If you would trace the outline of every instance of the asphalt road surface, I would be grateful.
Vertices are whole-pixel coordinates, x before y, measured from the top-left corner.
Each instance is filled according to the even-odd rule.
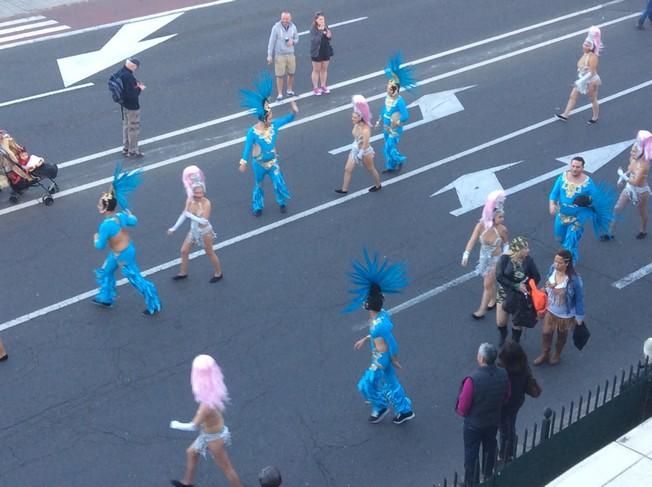
[[[462,206],[455,189],[430,196],[462,176],[518,161],[494,174],[504,188],[526,187],[507,196],[506,221],[511,235],[526,234],[539,269],[546,270],[556,249],[546,199],[554,177],[534,179],[564,166],[563,156],[588,153],[604,163],[591,175],[613,185],[617,167],[627,164],[627,147],[608,156],[597,149],[631,141],[639,129],[649,129],[651,31],[634,30],[635,16],[643,2],[623,1],[601,6],[590,0],[531,2],[389,2],[333,0],[325,13],[333,29],[334,56],[329,71],[330,96],[311,97],[308,37],[303,35],[297,49],[298,120],[279,134],[280,160],[293,197],[286,216],[279,213],[267,181],[265,214],[255,219],[249,210],[253,175],[237,172],[244,132],[255,120],[240,109],[236,90],[247,87],[264,68],[269,30],[283,7],[290,8],[300,31],[308,30],[317,3],[236,1],[185,11],[146,37],[175,36],[138,54],[142,64],[136,76],[148,86],[141,98],[144,160],[122,160],[120,109],[111,100],[105,84],[118,62],[84,78],[66,92],[56,60],[100,49],[123,27],[119,24],[1,49],[0,123],[32,152],[60,164],[60,192],[51,208],[38,203],[39,191],[32,188],[16,206],[8,203],[8,191],[0,192],[1,290],[0,333],[12,358],[0,366],[0,485],[160,486],[183,473],[185,448],[194,436],[167,428],[171,419],[190,420],[195,408],[188,379],[193,356],[209,352],[222,365],[232,399],[225,416],[234,440],[228,452],[245,485],[255,486],[257,471],[266,464],[278,465],[290,486],[429,486],[462,467],[462,422],[453,411],[461,378],[474,367],[477,345],[497,339],[493,314],[476,323],[470,316],[480,298],[481,282],[458,263],[480,209],[450,214]],[[600,243],[587,228],[578,269],[585,281],[588,324],[594,336],[582,353],[568,345],[559,367],[536,369],[544,395],[527,401],[519,416],[519,429],[540,418],[544,407],[560,407],[639,358],[642,342],[649,334],[649,277],[641,270],[625,288],[613,284],[650,263],[650,242],[635,240],[637,217],[629,207],[612,243]],[[346,271],[365,246],[393,260],[406,260],[412,282],[403,294],[387,298],[388,309],[417,297],[394,315],[403,368],[399,376],[414,403],[416,419],[403,425],[367,424],[368,409],[354,387],[369,360],[369,351],[353,351],[353,342],[364,334],[365,313],[341,314],[348,300]],[[381,68],[397,48],[411,62],[422,85],[406,98],[432,110],[410,107],[410,122],[435,117],[405,132],[400,146],[409,159],[401,175],[385,178],[381,193],[368,194],[368,174],[357,169],[349,196],[337,197],[346,153],[328,153],[351,142],[350,101],[353,94],[367,95],[377,115],[386,83]],[[100,217],[94,207],[117,163],[145,169],[144,183],[131,201],[140,223],[132,233],[140,265],[157,285],[165,308],[156,318],[142,317],[142,299],[129,285],[120,287],[118,305],[109,310],[92,307],[93,271],[105,257],[91,245]],[[189,280],[173,283],[183,232],[165,236],[184,205],[180,173],[189,164],[198,164],[206,175],[225,280],[210,285],[211,268],[203,255],[191,261]],[[551,118],[566,103],[586,28],[601,25],[605,47],[600,63],[602,105],[599,124],[588,126],[587,99],[566,125]],[[76,30],[155,13],[124,10],[121,18],[73,5],[56,13]],[[211,462],[201,462],[195,485],[226,485],[223,476]],[[525,332],[522,342],[531,359],[540,351],[540,329]],[[465,197],[491,178],[467,176],[461,192]],[[382,165],[382,142],[375,142],[377,167]],[[288,104],[273,107],[276,116],[288,112]]]

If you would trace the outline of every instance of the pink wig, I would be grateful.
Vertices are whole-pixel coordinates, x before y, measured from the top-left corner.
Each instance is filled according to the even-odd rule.
[[[203,173],[201,169],[194,165],[192,165],[187,167],[183,170],[182,179],[188,198],[191,198],[193,195],[193,189],[196,187],[201,187],[206,192],[205,182],[205,178]]]
[[[225,407],[225,403],[229,400],[228,392],[224,382],[223,374],[220,368],[212,357],[208,355],[198,355],[193,361],[191,375],[191,385],[196,402],[205,404],[218,410],[223,411]]]
[[[363,121],[370,126],[372,126],[372,115],[368,104],[364,96],[360,95],[354,95],[352,98],[354,112],[361,116]]]
[[[586,38],[584,43],[590,44],[594,53],[599,56],[603,46],[601,39],[601,32],[600,28],[596,26],[590,27]]]
[[[651,160],[652,156],[652,133],[646,130],[640,130],[637,134],[636,143],[639,149],[640,153],[644,155],[645,159]]]
[[[497,213],[502,213],[504,204],[506,197],[504,190],[496,190],[491,192],[488,196],[482,212],[482,216],[480,220],[486,229],[491,228],[494,224],[494,218]]]

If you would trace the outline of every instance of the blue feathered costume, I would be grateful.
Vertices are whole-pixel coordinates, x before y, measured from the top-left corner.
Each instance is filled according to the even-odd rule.
[[[117,164],[111,190],[103,194],[100,199],[98,207],[105,218],[99,226],[94,242],[97,249],[104,249],[108,244],[112,249],[109,253],[102,267],[95,271],[99,292],[92,301],[96,304],[107,307],[112,305],[117,295],[116,288],[115,272],[119,266],[123,275],[143,296],[146,304],[145,315],[153,315],[161,310],[161,303],[155,285],[151,282],[142,277],[140,270],[136,262],[136,250],[127,232],[127,227],[132,227],[136,225],[138,220],[129,210],[128,195],[141,184],[141,169],[122,172],[121,166]],[[113,251],[113,243],[112,239],[126,235],[127,246],[117,251]],[[119,205],[121,211],[116,211]]]
[[[401,169],[407,157],[399,152],[398,146],[403,130],[403,126],[409,118],[406,102],[399,93],[401,88],[412,89],[417,85],[413,75],[413,68],[409,66],[401,67],[402,59],[399,52],[389,59],[385,72],[388,79],[388,93],[380,112],[379,123],[383,123],[384,148],[385,168],[382,172],[393,172]]]
[[[370,312],[370,334],[361,340],[369,339],[371,348],[371,364],[359,380],[357,387],[365,400],[371,403],[372,409],[369,421],[373,423],[380,422],[392,407],[395,413],[394,422],[399,424],[414,417],[411,400],[407,396],[396,374],[393,361],[398,359],[399,346],[392,333],[393,324],[388,313],[382,307],[385,293],[399,293],[407,284],[405,266],[401,263],[389,265],[386,259],[381,262],[376,254],[371,258],[365,249],[363,262],[354,261],[353,270],[349,275],[351,281],[354,286],[350,291],[355,297],[345,311],[350,312],[362,306]]]
[[[279,166],[276,148],[277,135],[280,128],[294,120],[295,116],[294,112],[275,120],[271,120],[272,115],[268,100],[272,91],[273,81],[269,73],[265,72],[258,78],[255,91],[245,90],[240,90],[241,104],[244,108],[250,109],[260,122],[250,128],[247,133],[245,144],[240,161],[240,165],[245,167],[253,160],[252,168],[255,180],[255,184],[252,195],[252,209],[255,216],[259,216],[262,212],[264,205],[264,198],[263,181],[266,175],[271,178],[278,205],[283,213],[285,212],[287,201],[291,196]]]
[[[597,184],[588,176],[584,182],[577,184],[568,180],[566,171],[557,178],[548,199],[558,205],[559,209],[555,217],[554,228],[554,234],[563,247],[570,251],[573,257],[573,262],[577,264],[579,257],[579,243],[584,231],[584,224],[590,220],[593,225],[594,233],[598,236],[608,233],[610,224],[613,218],[612,210],[616,197],[615,192],[603,183]]]

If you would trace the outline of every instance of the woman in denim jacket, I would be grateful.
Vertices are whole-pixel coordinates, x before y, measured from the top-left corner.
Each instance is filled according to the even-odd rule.
[[[560,356],[567,340],[569,332],[574,325],[583,326],[584,318],[584,301],[583,282],[581,278],[575,271],[572,261],[572,253],[566,249],[561,249],[556,253],[545,282],[545,290],[548,297],[548,302],[543,326],[542,339],[542,354],[534,360],[534,365],[540,365],[547,362],[551,365],[557,365],[560,361]],[[552,343],[555,332],[557,332],[557,340],[555,346],[555,351],[551,354]]]

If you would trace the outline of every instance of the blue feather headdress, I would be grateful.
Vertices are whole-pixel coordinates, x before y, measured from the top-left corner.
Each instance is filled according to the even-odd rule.
[[[366,248],[363,251],[364,262],[353,261],[353,270],[347,274],[353,286],[348,292],[354,295],[353,299],[343,312],[349,312],[360,309],[372,294],[379,295],[397,293],[401,292],[408,284],[406,265],[402,262],[395,263],[390,265],[387,259],[380,260],[378,254],[374,253],[371,258]]]
[[[270,74],[265,70],[259,77],[255,84],[255,91],[240,89],[240,102],[242,107],[252,110],[253,114],[260,120],[263,121],[270,109],[268,97],[270,97],[273,87],[273,80]]]
[[[126,210],[129,210],[128,196],[142,183],[142,168],[138,168],[130,171],[122,171],[121,164],[117,164],[114,173],[111,190],[103,194],[101,199],[107,207],[110,200],[116,199],[117,205]]]
[[[402,63],[402,56],[400,52],[391,56],[385,69],[385,75],[389,78],[389,82],[396,86],[401,87],[407,90],[414,88],[417,84],[414,74],[414,68],[411,66],[405,66],[401,67]]]

